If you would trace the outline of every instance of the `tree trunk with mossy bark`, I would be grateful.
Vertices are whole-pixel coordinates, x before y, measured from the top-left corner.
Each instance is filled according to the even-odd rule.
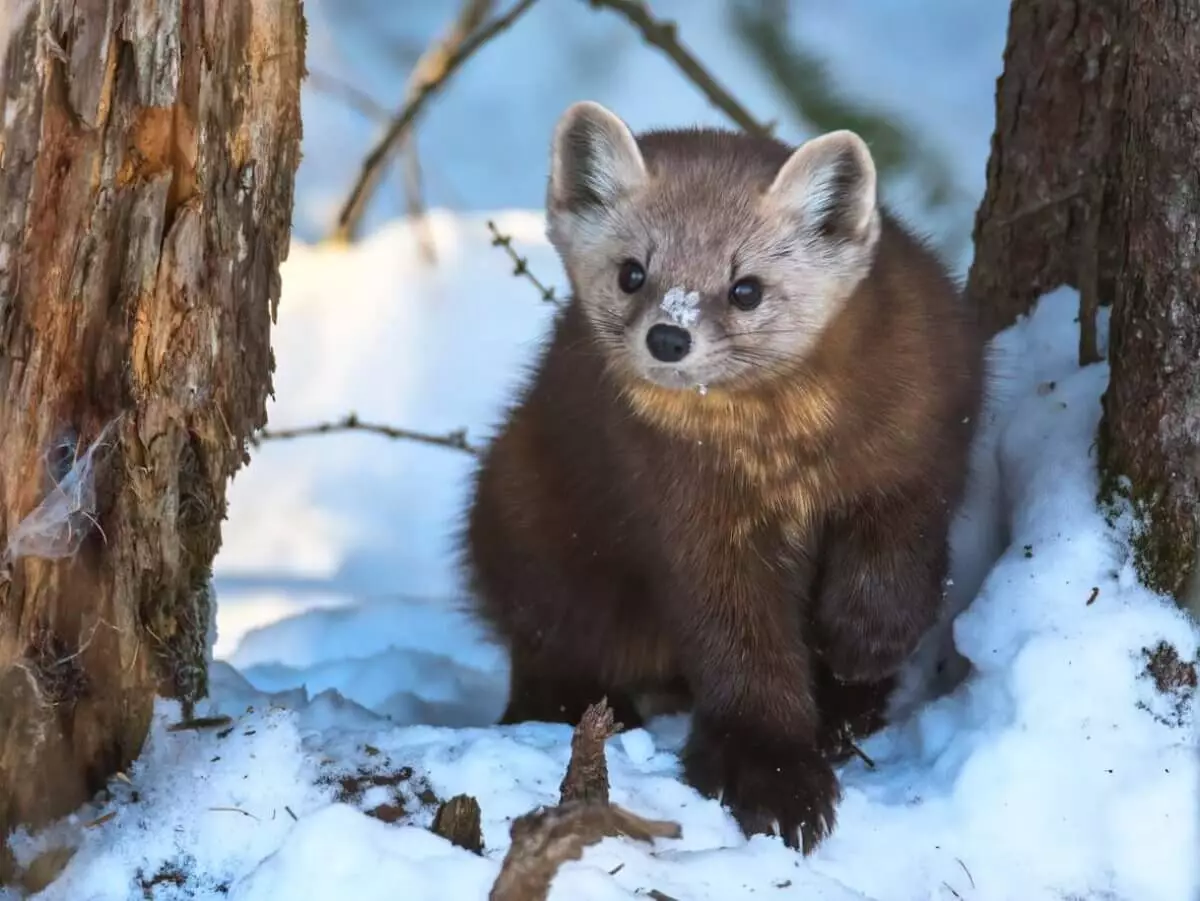
[[[1046,293],[1064,284],[1080,290],[1081,362],[1099,360],[1093,323],[1098,304],[1112,304],[1109,355],[1111,374],[1098,441],[1102,504],[1131,500],[1136,520],[1133,546],[1137,571],[1145,584],[1200,611],[1200,583],[1195,574],[1200,527],[1200,173],[1200,9],[1185,0],[1098,0],[1013,0],[1004,70],[997,86],[995,128],[986,193],[976,218],[976,253],[967,282],[968,299],[981,305],[993,333],[1012,323]]]
[[[158,694],[182,700],[186,711],[205,694],[212,607],[210,577],[225,512],[227,481],[246,460],[246,439],[264,423],[273,366],[269,338],[280,291],[279,266],[287,254],[301,129],[299,103],[305,36],[301,0],[43,0],[17,25],[0,77],[0,540],[0,883],[4,881],[4,839],[18,824],[36,828],[73,810],[139,755]]]
[[[1123,35],[1129,56],[1107,168],[1115,205],[1100,234],[1113,253],[1115,269],[1110,347],[1111,373],[1099,443],[1106,501],[1131,500],[1136,521],[1133,544],[1138,575],[1148,587],[1179,599],[1200,615],[1200,582],[1196,581],[1200,535],[1200,7],[1190,0],[1158,0],[1136,4]]]

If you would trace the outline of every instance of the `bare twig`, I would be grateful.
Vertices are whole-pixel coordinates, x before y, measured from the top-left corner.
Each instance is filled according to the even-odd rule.
[[[253,814],[243,809],[230,806],[216,806],[207,808],[209,811],[220,812],[238,813],[248,818],[260,821],[260,818]]]
[[[655,19],[643,0],[587,0],[593,8],[607,8],[621,15],[637,28],[647,43],[658,48],[675,63],[685,77],[707,96],[710,102],[748,133],[759,136],[770,136],[773,130],[770,125],[761,123],[748,112],[703,66],[698,60],[677,38],[677,28],[675,22]]]
[[[472,454],[479,454],[479,448],[467,440],[465,428],[442,434],[432,434],[359,420],[356,414],[351,413],[339,420],[287,429],[262,429],[249,440],[256,445],[268,440],[281,440],[348,431],[358,431],[367,432],[398,440],[408,440],[462,451]]]
[[[1013,227],[1025,219],[1066,203],[1076,200],[1085,195],[1088,183],[1082,179],[1065,188],[1033,201],[1019,208],[1006,216],[996,217],[997,224],[1002,227]]]
[[[976,889],[976,884],[970,871],[962,860],[956,857],[955,859],[968,877],[972,889]]]
[[[373,97],[350,82],[335,75],[310,66],[305,83],[320,92],[335,97],[366,118],[383,123],[391,122],[392,112],[376,101]]]
[[[488,42],[507,29],[533,4],[534,0],[520,0],[506,13],[479,27],[493,0],[466,0],[456,21],[446,35],[423,55],[415,67],[403,106],[385,133],[363,162],[360,173],[339,214],[332,239],[345,241],[352,237],[385,162],[409,132],[413,123],[428,102],[447,82],[451,75]]]
[[[514,263],[513,276],[526,278],[540,293],[543,301],[554,303],[560,303],[553,287],[548,287],[529,270],[527,258],[519,256],[512,246],[513,237],[501,233],[493,221],[489,220],[487,224],[493,236],[491,244],[502,248]]]
[[[415,136],[410,133],[406,136],[402,150],[404,158],[404,191],[407,214],[417,234],[418,251],[426,264],[431,265],[436,264],[436,243],[432,227],[426,214],[423,192],[421,166]]]
[[[415,136],[409,131],[397,146],[397,151],[404,155],[404,190],[407,213],[418,233],[417,238],[419,251],[426,264],[436,264],[436,248],[432,230],[426,215],[422,194],[422,174]],[[385,123],[390,122],[392,114],[372,97],[349,82],[333,74],[310,68],[307,82],[317,90],[335,97],[366,118]]]
[[[225,715],[193,718],[170,724],[167,728],[167,732],[198,731],[224,727],[230,725],[233,721],[232,717]]]
[[[876,765],[875,761],[853,742],[847,739],[846,744],[854,755],[859,757],[869,769],[875,769]]]
[[[1079,285],[1079,325],[1078,361],[1081,368],[1102,361],[1098,343],[1097,320],[1099,305],[1101,259],[1100,254],[1101,213],[1103,201],[1103,181],[1094,177],[1091,189],[1091,202],[1088,209],[1081,240],[1078,281]]]

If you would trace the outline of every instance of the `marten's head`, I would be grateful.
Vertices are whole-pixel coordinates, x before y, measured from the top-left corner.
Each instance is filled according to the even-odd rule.
[[[793,152],[778,142],[713,130],[651,132],[637,138],[622,120],[597,103],[579,102],[560,119],[554,137],[547,202],[549,238],[561,256],[583,310],[610,365],[623,375],[664,388],[748,387],[793,371],[805,358],[872,265],[880,232],[875,166],[866,144],[853,132],[839,131],[808,141]]]

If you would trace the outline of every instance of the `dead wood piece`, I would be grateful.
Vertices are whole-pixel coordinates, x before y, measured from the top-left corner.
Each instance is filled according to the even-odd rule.
[[[489,897],[490,901],[542,901],[547,897],[553,877],[564,862],[581,859],[584,849],[606,837],[623,836],[647,843],[656,838],[678,838],[682,828],[675,822],[648,820],[615,805],[573,801],[551,808],[532,812],[514,820],[510,832],[512,843]]]
[[[461,794],[449,799],[439,806],[432,825],[432,831],[455,845],[477,854],[482,854],[483,846],[481,827],[481,809],[477,800],[473,797]]]
[[[605,698],[587,709],[573,734],[571,756],[566,773],[560,785],[560,802],[581,801],[607,803],[609,798],[609,783],[605,753],[605,742],[622,729],[622,725],[614,722],[614,715]]]

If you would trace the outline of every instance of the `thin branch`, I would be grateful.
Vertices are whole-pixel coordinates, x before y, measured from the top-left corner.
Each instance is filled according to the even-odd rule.
[[[432,228],[427,217],[423,199],[422,174],[415,136],[410,132],[396,148],[404,156],[404,191],[407,214],[412,221],[417,234],[419,253],[424,261],[431,265],[436,263],[436,245]],[[336,98],[366,118],[383,123],[391,122],[392,114],[372,97],[351,83],[331,73],[309,68],[307,82],[315,89]]]
[[[606,8],[620,14],[639,30],[647,43],[658,48],[671,59],[686,77],[719,109],[744,130],[753,135],[766,137],[772,135],[773,127],[758,121],[707,71],[699,61],[677,38],[677,25],[671,21],[655,19],[643,0],[587,0],[594,9]]]
[[[249,440],[256,445],[269,440],[283,440],[348,431],[366,432],[397,440],[407,440],[456,450],[478,455],[479,448],[467,440],[465,428],[443,434],[434,434],[360,421],[356,414],[351,413],[339,420],[287,429],[262,429]]]
[[[379,103],[369,94],[348,81],[334,74],[309,66],[306,84],[320,92],[335,97],[366,118],[383,123],[391,122],[392,112]]]
[[[1082,179],[1064,189],[1053,193],[1044,198],[1035,200],[1019,208],[1011,214],[996,218],[996,223],[1002,227],[1013,227],[1028,217],[1036,215],[1049,209],[1075,200],[1086,194],[1087,188],[1087,181]]]
[[[419,253],[426,265],[433,265],[437,262],[435,237],[431,223],[427,216],[423,197],[422,172],[415,136],[411,133],[406,137],[402,151],[404,158],[404,193],[407,214],[415,230]]]
[[[409,132],[413,123],[430,99],[444,87],[451,75],[486,44],[513,25],[520,16],[533,5],[534,0],[520,0],[506,13],[480,29],[473,16],[481,20],[493,0],[466,0],[461,14],[446,36],[425,53],[415,67],[404,105],[383,136],[364,160],[360,173],[339,214],[337,225],[331,238],[345,242],[352,237],[376,185],[384,163]]]
[[[512,246],[512,237],[501,232],[491,219],[486,223],[493,236],[492,245],[502,247],[514,264],[513,275],[517,277],[523,277],[533,284],[541,295],[543,301],[554,303],[562,303],[556,296],[554,288],[547,286],[536,277],[529,268],[527,259],[518,255]]]

